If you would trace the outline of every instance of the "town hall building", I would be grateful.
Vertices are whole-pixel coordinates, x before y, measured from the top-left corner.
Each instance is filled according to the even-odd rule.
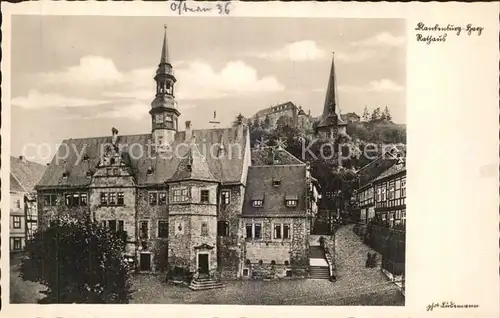
[[[109,136],[64,140],[37,186],[39,219],[41,229],[60,218],[78,219],[89,218],[113,230],[126,233],[127,243],[125,254],[132,261],[139,272],[167,271],[173,268],[182,268],[195,275],[217,276],[226,279],[256,276],[260,272],[271,270],[277,276],[288,276],[308,269],[309,241],[310,229],[317,211],[317,194],[307,165],[280,148],[251,149],[248,128],[241,117],[235,128],[194,129],[190,121],[186,121],[181,132],[179,122],[181,115],[175,99],[175,78],[170,60],[165,30],[160,61],[154,78],[156,85],[150,110],[151,132],[137,135],[120,135],[119,130],[113,127]]]

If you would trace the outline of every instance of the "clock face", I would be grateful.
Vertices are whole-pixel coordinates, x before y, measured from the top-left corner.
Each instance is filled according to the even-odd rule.
[[[163,116],[161,114],[157,114],[155,117],[155,122],[158,123],[163,123]]]

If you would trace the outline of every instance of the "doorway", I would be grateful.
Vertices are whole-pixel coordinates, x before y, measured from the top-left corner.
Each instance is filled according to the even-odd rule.
[[[149,253],[141,253],[140,256],[140,271],[150,271],[151,269],[151,254]]]
[[[198,254],[198,271],[199,275],[208,275],[209,273],[209,254],[207,253],[202,253]]]

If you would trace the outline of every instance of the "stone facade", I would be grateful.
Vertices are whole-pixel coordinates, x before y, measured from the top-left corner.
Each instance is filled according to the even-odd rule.
[[[111,136],[64,140],[54,159],[37,187],[40,227],[46,227],[56,218],[75,219],[89,219],[117,231],[125,231],[127,235],[125,257],[133,259],[138,272],[163,272],[181,268],[185,273],[232,279],[248,276],[248,262],[257,269],[273,272],[275,276],[288,276],[291,270],[305,270],[308,265],[308,240],[311,208],[308,203],[310,178],[306,176],[306,165],[294,158],[294,164],[262,167],[252,167],[249,130],[240,119],[237,126],[221,129],[193,130],[188,120],[185,131],[178,131],[177,123],[179,115],[173,95],[175,79],[167,54],[165,37],[161,60],[155,78],[157,89],[150,113],[152,122],[152,132],[141,135],[118,135],[118,130],[113,127]],[[263,208],[254,212],[262,215],[250,218],[244,212],[253,214],[250,202],[253,192],[265,181],[270,189]],[[175,149],[176,153],[153,158],[137,155],[137,146],[147,147],[152,140],[156,146],[157,155],[168,147]],[[248,221],[263,223],[262,238],[255,240],[246,240],[246,225]],[[69,156],[63,163],[57,160],[67,148],[85,154],[82,161],[76,160],[77,156]],[[297,120],[297,108],[293,104],[278,111],[292,112],[295,124]],[[219,150],[218,156],[203,155],[200,150],[204,147]],[[287,225],[282,227],[281,240],[273,235],[276,224]],[[293,156],[282,149],[284,156]],[[283,181],[283,186],[271,184]],[[254,190],[248,191],[250,182]]]

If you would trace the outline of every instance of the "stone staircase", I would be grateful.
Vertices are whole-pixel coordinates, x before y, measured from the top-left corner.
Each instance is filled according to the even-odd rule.
[[[212,279],[208,278],[197,278],[193,280],[192,280],[189,286],[190,289],[195,290],[205,290],[224,287],[225,285]]]
[[[323,249],[319,246],[310,246],[309,256],[310,270],[310,278],[315,279],[330,279],[330,273],[327,261],[326,261]]]
[[[311,266],[310,269],[310,278],[315,279],[330,279],[330,275],[328,266]]]

